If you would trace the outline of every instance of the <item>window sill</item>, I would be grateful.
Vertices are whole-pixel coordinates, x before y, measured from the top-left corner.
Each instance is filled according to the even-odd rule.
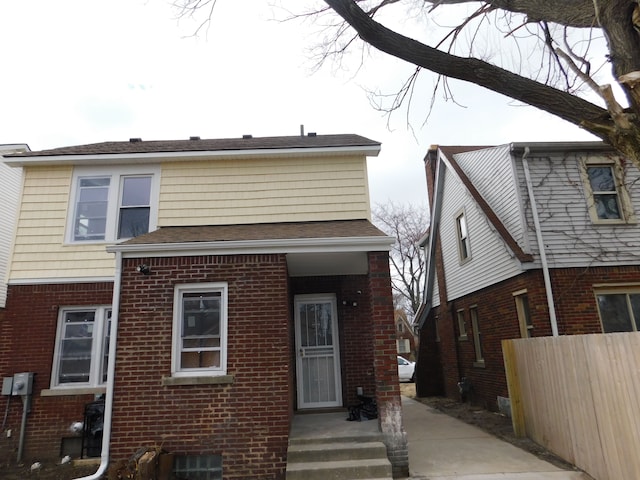
[[[179,377],[162,377],[162,386],[199,385],[234,384],[234,375],[219,375],[217,376],[201,376]]]
[[[485,368],[485,361],[483,360],[479,361],[477,361],[473,363],[473,367],[476,368]]]
[[[462,335],[458,337],[459,342],[460,341],[464,341],[468,340],[468,336],[466,335]]]
[[[102,394],[106,393],[106,387],[76,387],[72,388],[63,388],[43,389],[40,393],[40,397],[67,396],[75,395]]]

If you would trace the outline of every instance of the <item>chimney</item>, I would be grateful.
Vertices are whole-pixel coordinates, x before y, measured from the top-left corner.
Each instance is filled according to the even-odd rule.
[[[142,142],[142,139],[140,138],[131,138],[129,139],[130,143],[137,143]]]

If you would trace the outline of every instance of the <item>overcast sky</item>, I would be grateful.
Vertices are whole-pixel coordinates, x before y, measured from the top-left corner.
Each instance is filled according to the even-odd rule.
[[[423,124],[430,100],[428,95],[432,79],[425,79],[425,93],[413,99],[412,130],[407,128],[407,116],[402,111],[389,119],[371,107],[367,90],[393,91],[402,84],[412,67],[373,51],[362,69],[341,70],[328,66],[314,73],[307,49],[317,41],[312,24],[273,21],[285,15],[270,8],[266,0],[218,0],[211,28],[193,38],[197,22],[176,19],[176,12],[163,0],[21,0],[0,2],[0,44],[2,48],[2,73],[0,77],[0,143],[26,143],[34,150],[105,141],[122,141],[141,136],[142,140],[239,137],[246,133],[255,136],[298,135],[302,124],[306,131],[321,134],[354,133],[382,142],[382,153],[368,162],[372,204],[390,202],[426,205],[426,190],[422,160],[430,144],[451,145],[491,145],[520,141],[550,141],[593,140],[592,136],[533,107],[516,106],[507,99],[471,85],[453,83],[457,104],[438,97],[431,118]]]

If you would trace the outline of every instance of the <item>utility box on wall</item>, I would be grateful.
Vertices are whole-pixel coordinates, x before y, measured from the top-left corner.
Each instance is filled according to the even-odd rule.
[[[33,378],[34,374],[31,372],[20,373],[14,374],[13,380],[12,395],[30,395],[32,392],[33,382]]]
[[[1,394],[7,396],[12,395],[13,385],[13,377],[4,377],[3,380],[2,386],[2,390]]]

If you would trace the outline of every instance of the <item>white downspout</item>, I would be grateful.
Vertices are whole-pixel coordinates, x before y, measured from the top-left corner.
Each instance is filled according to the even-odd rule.
[[[94,474],[87,476],[78,478],[75,480],[95,480],[100,479],[107,469],[109,461],[110,444],[113,404],[116,352],[116,343],[117,337],[121,283],[122,263],[122,252],[115,252],[116,257],[112,304],[112,310],[108,364],[104,415],[103,424],[103,431],[101,455],[101,461],[98,469]]]
[[[528,193],[531,203],[532,213],[540,256],[545,287],[551,326],[553,337],[559,336],[553,295],[545,249],[538,214],[527,158],[530,152],[529,147],[525,147],[522,159]]]

